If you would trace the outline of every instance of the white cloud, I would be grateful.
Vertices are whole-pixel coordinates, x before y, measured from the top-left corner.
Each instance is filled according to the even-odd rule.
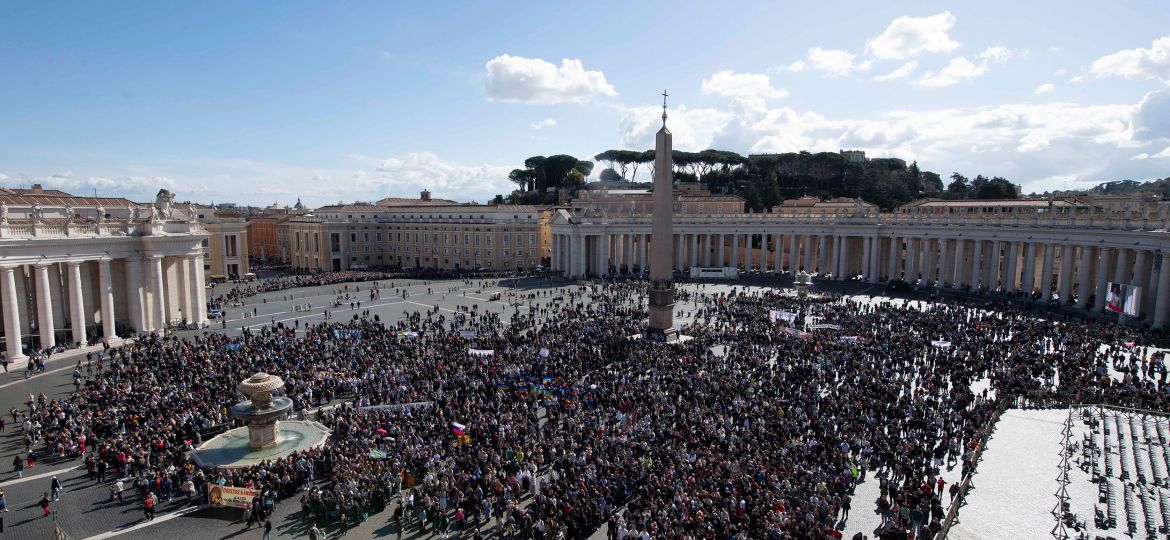
[[[916,84],[929,87],[944,87],[953,85],[963,80],[977,77],[987,72],[988,68],[987,62],[982,62],[977,65],[964,57],[960,56],[951,59],[947,66],[937,72],[931,71],[921,77]]]
[[[808,50],[807,57],[807,61],[811,68],[825,73],[832,76],[843,76],[847,75],[855,69],[861,66],[854,66],[854,61],[855,55],[844,50],[828,49],[824,49],[820,47],[814,47]]]
[[[73,171],[69,170],[65,170],[51,175],[55,178],[65,179],[72,178],[74,175]]]
[[[804,70],[806,66],[805,62],[802,60],[794,60],[790,65],[786,66],[782,66],[775,68],[775,71],[780,72],[799,72]]]
[[[1066,69],[1061,68],[1054,72],[1054,76],[1060,77],[1065,75],[1068,73],[1067,69]]]
[[[70,175],[64,176],[59,173],[46,178],[39,178],[34,181],[40,183],[47,187],[77,194],[81,196],[90,195],[96,189],[101,196],[127,196],[131,198],[138,197],[145,200],[148,194],[152,196],[160,189],[175,190],[178,186],[177,182],[171,178],[162,176],[150,177],[133,175],[115,179],[101,176],[77,177],[69,171]],[[188,187],[184,186],[184,190],[191,191]]]
[[[1040,84],[1035,90],[1034,93],[1037,95],[1045,94],[1053,92],[1055,88],[1054,84],[1050,83]]]
[[[550,117],[530,124],[531,129],[535,130],[539,130],[555,126],[559,123],[553,118]]]
[[[697,109],[689,109],[684,105],[670,110],[667,125],[673,136],[673,145],[675,149],[689,151],[704,149],[711,146],[715,134],[722,130],[734,114],[709,108]],[[661,126],[661,108],[651,106],[628,109],[619,124],[619,131],[622,144],[629,148],[645,149],[653,147],[655,134]]]
[[[1142,144],[1135,137],[1134,118],[1140,107],[1135,104],[1099,105],[1086,106],[1070,103],[1008,104],[978,108],[888,112],[873,118],[832,118],[813,111],[799,111],[787,106],[771,108],[762,100],[732,99],[728,107],[688,110],[672,114],[667,124],[675,134],[675,147],[681,150],[720,148],[744,153],[808,151],[836,151],[841,148],[862,148],[871,156],[888,156],[918,161],[921,167],[948,175],[952,170],[970,174],[996,174],[1025,185],[1026,190],[1067,189],[1077,182],[1094,183],[1103,178],[1146,178],[1165,173],[1145,162],[1129,159]],[[620,123],[622,146],[643,150],[653,146],[653,135],[659,125],[660,108],[648,107],[628,110]]]
[[[11,177],[3,173],[0,173],[0,182],[9,180],[10,178]]]
[[[497,165],[468,165],[444,161],[435,154],[428,152],[417,152],[382,160],[375,170],[375,174],[353,185],[352,191],[359,193],[414,193],[426,189],[431,190],[436,198],[447,198],[464,201],[470,198],[484,202],[496,194],[507,193],[516,187],[507,180],[507,175],[511,168]]]
[[[485,65],[486,70],[485,87],[487,98],[492,101],[541,104],[551,104],[567,102],[581,102],[597,96],[614,96],[618,94],[606,80],[605,75],[600,71],[586,71],[580,59],[563,59],[559,67],[543,59],[512,56],[505,54],[489,60]]]
[[[1165,36],[1154,40],[1150,48],[1138,48],[1119,51],[1096,59],[1092,64],[1088,73],[1099,78],[1106,77],[1121,77],[1140,80],[1157,78],[1166,81],[1170,81],[1170,36]]]
[[[918,65],[918,61],[908,61],[893,71],[885,75],[874,77],[873,80],[881,82],[905,77],[914,71]]]
[[[1048,52],[1052,53],[1056,53],[1060,51],[1060,48],[1056,46],[1051,46],[1048,48]]]
[[[1170,147],[1167,147],[1161,151],[1157,153],[1152,155],[1144,152],[1133,156],[1131,159],[1136,160],[1156,159],[1165,158],[1170,158]]]
[[[1004,63],[1015,55],[1015,51],[1003,46],[990,46],[980,53],[979,58],[994,63]]]
[[[942,13],[927,17],[913,17],[905,16],[894,19],[881,34],[867,43],[866,50],[878,59],[904,59],[916,56],[924,52],[933,53],[950,53],[959,47],[959,43],[951,39],[947,33],[955,25],[956,19],[948,10]]]
[[[712,94],[726,97],[741,98],[757,97],[771,99],[781,99],[787,97],[788,93],[786,90],[773,87],[769,76],[764,74],[748,73],[736,73],[730,70],[722,70],[714,74],[709,78],[703,78],[701,85],[701,91],[705,94]]]

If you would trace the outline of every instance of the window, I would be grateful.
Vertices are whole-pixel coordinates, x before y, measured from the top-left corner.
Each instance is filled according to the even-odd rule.
[[[201,246],[205,248],[209,248],[209,239],[206,238],[201,241]],[[297,237],[298,243],[298,249],[299,247],[299,232]]]
[[[477,234],[475,236],[475,245],[478,246],[480,245],[480,236],[481,235]]]
[[[356,242],[356,233],[350,233],[351,238],[351,242]]]
[[[489,234],[484,236],[486,236],[486,244],[487,246],[491,246],[492,244],[492,236]]]
[[[363,235],[363,241],[368,243],[370,239],[369,233],[368,232],[364,232]]]
[[[506,234],[502,236],[503,244],[503,245],[507,246],[508,244],[508,234],[507,236]]]
[[[516,237],[515,241],[517,246],[523,245],[523,235],[521,234],[517,234]]]
[[[403,233],[399,232],[397,234],[397,241],[400,242],[402,241],[402,234]]]
[[[530,234],[529,237],[529,245],[531,246],[535,246],[536,244],[536,235],[534,234]]]
[[[383,236],[381,231],[378,231],[376,234],[376,241],[379,243],[381,243],[383,239]]]

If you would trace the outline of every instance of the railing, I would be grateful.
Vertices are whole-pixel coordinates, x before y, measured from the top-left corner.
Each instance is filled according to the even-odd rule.
[[[784,226],[797,225],[829,226],[836,225],[903,226],[926,227],[1039,227],[1050,228],[1155,231],[1170,230],[1170,220],[1156,215],[1145,215],[1138,217],[1114,217],[1106,215],[1006,214],[988,214],[966,215],[941,214],[887,213],[836,214],[760,213],[756,214],[731,214],[696,216],[675,214],[673,221],[674,225],[739,225],[743,226],[776,225]],[[572,213],[573,224],[608,225],[648,225],[652,223],[652,216],[639,214],[616,214]]]
[[[171,221],[150,223],[135,222],[81,223],[12,223],[0,224],[0,239],[72,237],[133,236],[145,236],[169,234],[202,234],[207,233],[200,223]]]

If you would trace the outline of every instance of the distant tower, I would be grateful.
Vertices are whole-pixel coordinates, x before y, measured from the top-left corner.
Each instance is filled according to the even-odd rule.
[[[653,183],[652,235],[651,246],[649,305],[649,338],[667,341],[677,340],[678,334],[673,324],[674,291],[672,277],[673,236],[672,231],[673,192],[672,163],[672,134],[666,127],[666,91],[664,97],[662,120],[663,125],[656,135],[655,175]]]

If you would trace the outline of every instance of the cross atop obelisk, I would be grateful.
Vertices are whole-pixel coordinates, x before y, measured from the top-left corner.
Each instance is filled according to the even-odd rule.
[[[665,127],[667,116],[667,99],[668,95],[665,89],[662,94],[663,98],[663,111],[662,115],[663,127]]]

